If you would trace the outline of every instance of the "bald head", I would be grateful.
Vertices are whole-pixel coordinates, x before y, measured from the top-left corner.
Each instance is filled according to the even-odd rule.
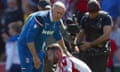
[[[66,8],[64,4],[64,3],[61,2],[61,1],[57,1],[53,4],[53,8],[60,7],[64,9],[66,12]]]
[[[53,21],[59,21],[62,17],[64,14],[66,10],[64,3],[60,2],[61,1],[56,1],[53,5],[52,11]]]

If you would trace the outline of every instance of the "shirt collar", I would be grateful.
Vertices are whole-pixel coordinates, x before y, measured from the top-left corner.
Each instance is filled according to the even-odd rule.
[[[50,20],[53,21],[52,10],[50,10]]]

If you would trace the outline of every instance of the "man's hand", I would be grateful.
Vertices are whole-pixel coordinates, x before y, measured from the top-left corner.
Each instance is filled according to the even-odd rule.
[[[79,46],[75,46],[75,51],[76,53],[80,53],[80,51],[78,47]]]
[[[41,63],[39,57],[35,56],[37,57],[33,57],[34,66],[37,70],[39,68]]]
[[[84,43],[80,46],[81,50],[86,50],[86,49],[91,47],[91,43],[89,42],[81,42]]]

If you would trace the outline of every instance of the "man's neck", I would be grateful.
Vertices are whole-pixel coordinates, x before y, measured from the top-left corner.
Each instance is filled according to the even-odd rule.
[[[97,17],[99,13],[97,12],[95,13],[90,13],[90,17],[93,19]]]

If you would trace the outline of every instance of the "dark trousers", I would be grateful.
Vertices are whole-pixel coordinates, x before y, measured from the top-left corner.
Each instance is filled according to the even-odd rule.
[[[21,72],[21,68],[19,64],[12,64],[11,69],[10,67],[10,72]]]
[[[80,59],[81,59],[85,62],[86,62],[89,67],[91,68],[92,72],[106,72],[107,59],[109,54],[105,54],[95,55],[90,55],[82,53],[80,55]]]

